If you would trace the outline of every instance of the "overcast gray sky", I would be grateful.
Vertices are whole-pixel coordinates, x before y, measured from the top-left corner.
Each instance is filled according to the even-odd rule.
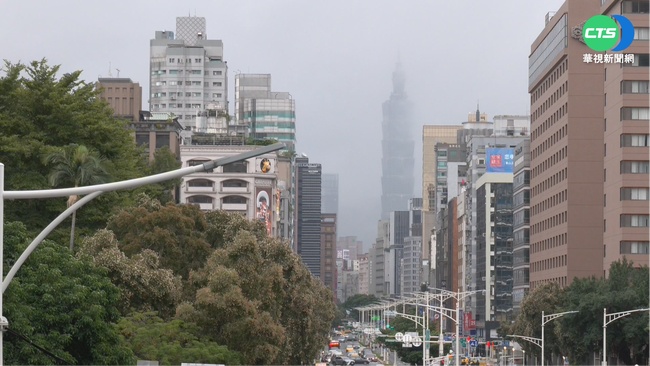
[[[208,38],[224,40],[224,58],[229,64],[230,106],[234,106],[234,73],[271,73],[273,90],[290,92],[296,101],[297,151],[306,153],[312,162],[322,163],[325,172],[339,173],[339,236],[357,235],[367,247],[374,241],[381,207],[381,106],[391,93],[391,75],[399,56],[406,75],[406,90],[414,106],[416,146],[416,192],[421,197],[421,126],[427,124],[454,124],[464,121],[480,99],[481,111],[492,117],[499,114],[528,114],[527,69],[531,43],[543,28],[545,13],[558,9],[563,0],[528,1],[516,0],[485,1],[289,0],[222,0],[218,1],[166,0],[117,1],[111,2],[79,0],[0,0],[0,21],[5,33],[0,39],[0,57],[15,62],[47,58],[51,64],[61,64],[63,72],[81,69],[86,81],[108,76],[110,61],[113,77],[120,68],[120,77],[129,77],[143,86],[144,109],[148,109],[149,43],[156,30],[175,30],[176,16],[196,15],[206,17]]]

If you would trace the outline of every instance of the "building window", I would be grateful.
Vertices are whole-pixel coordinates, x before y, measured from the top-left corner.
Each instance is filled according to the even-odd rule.
[[[627,0],[622,2],[621,7],[621,14],[646,14],[650,12],[650,3],[646,0]]]
[[[201,86],[202,84],[202,82],[200,81],[191,81],[191,85],[194,86]]]
[[[247,171],[247,164],[245,161],[242,161],[238,162],[227,164],[223,166],[223,172],[226,173],[246,173]]]
[[[202,71],[200,70],[192,70],[191,69],[190,74],[201,75],[202,73]]]
[[[620,227],[649,227],[649,219],[650,219],[649,215],[633,214],[621,214],[620,217]]]
[[[624,63],[620,65],[624,66],[641,67],[646,67],[650,65],[650,59],[649,54],[633,54],[634,59],[633,62],[629,63]]]
[[[650,242],[646,241],[620,241],[620,254],[650,254]]]
[[[247,182],[242,180],[237,180],[233,179],[231,180],[227,180],[222,182],[222,187],[239,188],[244,188],[248,186],[248,184]]]
[[[222,199],[222,203],[227,204],[245,204],[247,200],[245,197],[239,196],[227,196]]]
[[[170,147],[170,137],[169,133],[157,133],[156,136],[156,149],[158,149],[164,147]]]
[[[209,204],[213,202],[213,198],[206,196],[199,195],[197,196],[191,196],[187,198],[187,203],[199,204],[202,203],[207,203]]]
[[[150,147],[149,146],[149,132],[144,132],[146,133],[136,133],[136,144],[139,146],[143,146],[146,148]]]
[[[650,120],[650,111],[648,107],[622,107],[621,110],[621,120]]]
[[[218,76],[222,75],[222,71],[213,71],[213,76]]]
[[[622,187],[620,190],[620,200],[649,200],[649,188],[638,188]]]
[[[648,161],[621,161],[620,166],[620,170],[621,174],[646,174],[650,173],[650,167]]]
[[[646,27],[635,27],[634,32],[634,40],[649,40],[650,38],[650,29]]]
[[[646,147],[650,146],[649,143],[649,134],[621,134],[621,147]]]
[[[190,96],[195,97],[201,97],[201,92],[192,92],[192,95]]]
[[[199,58],[195,58],[195,63],[201,63],[202,61],[203,60]]]
[[[205,179],[195,179],[188,181],[188,186],[191,187],[213,187],[213,182],[209,180]]]
[[[212,85],[213,86],[221,87],[222,86],[222,82],[213,82]]]
[[[168,63],[175,63],[175,58],[169,58]]]
[[[649,81],[632,81],[626,80],[621,82],[621,94],[626,94],[630,93],[637,94],[649,94]]]

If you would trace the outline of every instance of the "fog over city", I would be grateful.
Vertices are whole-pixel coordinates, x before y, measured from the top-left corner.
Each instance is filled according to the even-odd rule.
[[[288,91],[296,102],[297,153],[306,153],[311,162],[322,163],[324,173],[339,173],[339,213],[338,236],[357,235],[367,249],[375,239],[377,223],[381,213],[381,143],[382,103],[389,99],[392,89],[392,74],[399,61],[405,74],[405,88],[413,108],[413,135],[415,142],[415,195],[421,197],[422,150],[421,131],[424,124],[458,124],[478,107],[491,118],[500,114],[529,114],[528,59],[531,43],[543,28],[545,15],[563,4],[560,0],[536,1],[506,0],[493,2],[473,1],[398,1],[376,0],[353,1],[331,0],[326,1],[282,0],[252,1],[227,0],[217,1],[138,1],[126,2],[2,0],[0,4],[0,20],[5,32],[0,43],[0,57],[14,63],[48,59],[49,63],[62,65],[61,73],[83,69],[82,79],[92,83],[99,77],[127,77],[143,86],[143,110],[149,110],[149,43],[157,30],[175,30],[176,17],[192,15],[207,18],[207,39],[223,39],[225,60],[228,64],[230,111],[234,106],[234,74],[239,73],[271,73],[273,91]]]

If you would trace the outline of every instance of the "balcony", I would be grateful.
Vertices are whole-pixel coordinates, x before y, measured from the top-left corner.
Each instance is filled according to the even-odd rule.
[[[222,187],[221,189],[221,193],[250,193],[248,189],[248,187]]]
[[[246,203],[222,203],[221,205],[221,209],[227,211],[246,211],[248,208]]]
[[[214,208],[212,203],[200,203],[196,204],[195,202],[195,205],[199,205],[200,209],[203,210],[213,210]]]
[[[211,186],[186,186],[185,192],[190,193],[213,193],[215,189]]]

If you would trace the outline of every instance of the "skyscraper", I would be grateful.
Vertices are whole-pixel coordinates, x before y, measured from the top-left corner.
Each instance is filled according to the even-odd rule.
[[[223,58],[223,42],[219,40],[211,40],[207,38],[205,17],[189,17],[176,18],[176,37],[173,31],[155,31],[155,38],[150,41],[150,90],[149,107],[151,112],[170,112],[175,114],[186,130],[195,131],[197,115],[209,106],[217,110],[227,110],[227,65]]]
[[[308,157],[297,157],[294,164],[295,174],[294,173],[295,181],[293,187],[295,190],[295,223],[294,227],[295,237],[294,242],[295,246],[294,250],[298,254],[313,276],[320,277],[321,273],[321,181],[322,170],[321,164],[310,163]]]
[[[276,92],[271,90],[271,74],[236,74],[235,79],[235,118],[238,124],[246,126],[250,137],[257,139],[275,139],[286,144],[288,150],[295,150],[296,137],[295,120],[295,102],[290,93],[286,92]]]
[[[339,178],[338,174],[327,173],[323,173],[322,178],[322,213],[331,213],[338,214],[338,206],[339,184]]]
[[[389,100],[383,103],[383,115],[382,130],[383,134],[382,145],[382,219],[387,219],[392,211],[406,210],[408,200],[414,196],[414,142],[411,131],[412,127],[410,119],[410,108],[404,88],[404,75],[399,62],[393,74],[393,90]]]

